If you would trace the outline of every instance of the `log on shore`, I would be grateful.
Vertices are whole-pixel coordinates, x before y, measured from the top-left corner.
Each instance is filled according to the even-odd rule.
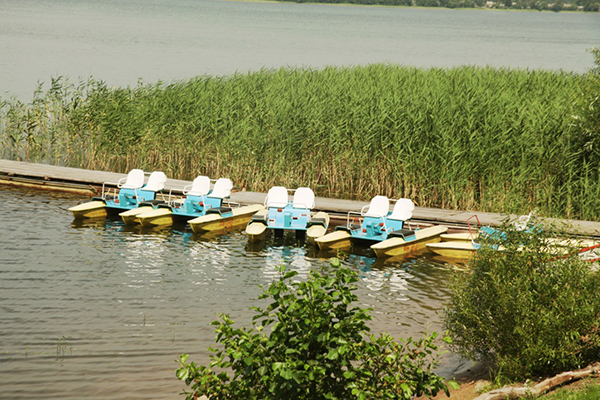
[[[571,382],[596,374],[600,373],[600,363],[596,363],[583,369],[565,372],[543,381],[533,386],[513,387],[507,387],[490,391],[475,398],[474,400],[496,400],[515,399],[526,396],[539,396],[549,391],[558,386]]]

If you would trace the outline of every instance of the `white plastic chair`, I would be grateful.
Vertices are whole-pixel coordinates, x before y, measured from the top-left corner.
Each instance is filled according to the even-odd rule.
[[[387,215],[389,211],[389,199],[385,196],[375,196],[371,201],[369,205],[364,207],[361,211],[361,215],[365,216],[374,217],[383,217]],[[368,208],[365,213],[365,207],[369,207]]]
[[[227,198],[231,195],[231,191],[233,188],[233,184],[231,180],[227,178],[219,178],[216,182],[211,193],[210,193],[208,197],[222,199]]]
[[[267,196],[265,199],[265,205],[270,208],[283,208],[287,206],[288,202],[288,195],[286,187],[276,186],[269,189]]]
[[[315,197],[314,193],[311,188],[305,187],[299,187],[295,192],[293,198],[293,208],[309,209],[313,209],[315,206]]]
[[[395,220],[406,221],[412,218],[412,216],[415,206],[412,200],[404,198],[397,200],[391,215],[387,219]]]
[[[144,171],[140,169],[132,169],[128,174],[126,178],[122,178],[118,181],[117,186],[118,188],[133,189],[137,189],[142,187],[144,183]]]
[[[191,185],[185,186],[182,192],[185,195],[199,196],[203,196],[207,195],[210,191],[210,181],[209,177],[205,176],[199,176],[194,179]]]
[[[151,173],[151,174],[146,185],[142,189],[144,190],[157,192],[163,189],[166,183],[167,179],[166,175],[160,171],[155,171]]]

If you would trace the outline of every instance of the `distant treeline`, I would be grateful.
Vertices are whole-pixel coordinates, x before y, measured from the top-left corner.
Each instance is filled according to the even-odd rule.
[[[573,1],[551,0],[447,0],[278,0],[299,3],[316,3],[339,4],[381,5],[384,6],[405,6],[428,7],[463,8],[479,8],[512,9],[549,10],[557,12],[562,11],[577,11],[598,12],[600,9],[600,1],[594,0],[575,0]]]
[[[200,77],[184,82],[143,84],[130,88],[111,88],[99,80],[70,84],[56,78],[48,89],[38,91],[30,104],[8,99],[0,103],[0,157],[92,169],[125,172],[133,168],[164,171],[169,177],[190,180],[200,174],[214,178],[230,177],[238,188],[266,192],[272,185],[312,187],[319,195],[367,200],[376,195],[412,198],[417,205],[455,209],[523,213],[538,209],[539,215],[600,220],[600,98],[600,74],[467,67],[423,69],[389,65],[373,65],[364,67],[268,70],[225,77]]]

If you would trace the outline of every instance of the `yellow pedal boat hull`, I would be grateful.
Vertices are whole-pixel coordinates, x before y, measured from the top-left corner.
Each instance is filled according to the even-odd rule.
[[[338,230],[322,236],[314,240],[320,250],[348,250],[351,246],[351,237],[350,233],[344,230]]]
[[[250,242],[256,242],[264,240],[266,237],[268,232],[267,227],[264,223],[260,222],[252,222],[247,226],[245,231],[247,235]]]
[[[433,252],[444,257],[459,259],[468,259],[472,257],[476,250],[476,249],[472,242],[462,241],[447,241],[449,242],[444,242],[427,244],[427,248]]]
[[[327,227],[329,226],[330,217],[329,217],[328,213],[322,211],[317,213],[311,218],[314,220],[322,220],[324,224],[316,224],[312,225],[308,228],[306,232],[306,236],[308,241],[311,245],[315,245],[317,239],[325,235],[327,231]]]
[[[228,217],[223,217],[218,214],[208,214],[204,216],[198,217],[188,221],[192,229],[196,233],[202,233],[218,231],[237,228],[247,224],[255,213],[264,208],[263,205],[255,204],[232,209],[232,215]]]
[[[416,230],[415,233],[416,239],[412,241],[406,241],[400,237],[392,237],[381,242],[374,244],[370,247],[375,253],[377,257],[390,257],[409,254],[425,248],[428,244],[440,242],[440,235],[448,231],[448,227],[444,226],[432,226],[432,227]]]
[[[106,204],[101,201],[92,201],[77,205],[68,209],[71,212],[75,219],[104,218],[107,216]]]
[[[173,225],[173,214],[171,210],[167,208],[159,208],[157,209],[152,209],[143,213],[139,214],[137,217],[138,222],[144,227],[164,226],[164,227]]]
[[[471,242],[472,240],[476,240],[478,237],[478,233],[476,232],[472,234],[468,232],[463,232],[461,233],[444,234],[440,235],[440,237],[442,242],[453,241],[462,241]]]
[[[253,215],[261,220],[254,221],[250,221],[246,228],[245,233],[247,234],[249,242],[257,242],[261,241],[265,239],[268,231],[267,226],[262,220],[266,220],[266,216],[268,212],[266,209],[262,209]]]
[[[129,210],[119,213],[119,215],[122,219],[125,224],[129,225],[133,225],[138,223],[138,216],[153,209],[153,206],[143,206]]]

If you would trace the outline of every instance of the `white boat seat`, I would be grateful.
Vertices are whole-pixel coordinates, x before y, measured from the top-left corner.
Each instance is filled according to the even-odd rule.
[[[287,188],[279,186],[275,186],[268,190],[267,196],[265,200],[265,205],[270,208],[283,208],[287,206],[288,202],[288,197]]]
[[[227,198],[231,195],[231,191],[233,188],[233,184],[231,180],[227,178],[219,178],[216,182],[211,193],[210,193],[208,197],[222,199]]]
[[[293,208],[312,209],[315,207],[315,197],[314,193],[311,188],[305,187],[299,187],[295,192],[293,198]]]
[[[210,181],[209,177],[205,176],[199,176],[194,179],[191,185],[185,186],[182,192],[184,195],[199,196],[203,196],[207,195],[210,191]]]
[[[118,188],[133,189],[137,189],[142,187],[144,183],[144,171],[140,169],[132,169],[128,174],[126,178],[121,178],[117,184]]]
[[[163,189],[166,183],[167,179],[166,175],[160,171],[155,171],[151,173],[146,186],[143,187],[143,190],[152,191],[159,191]]]
[[[517,231],[523,231],[527,228],[530,221],[534,214],[534,211],[532,211],[527,215],[523,215],[519,217],[517,221],[514,222],[514,226]]]
[[[364,212],[364,207],[361,213],[363,216],[376,217],[383,217],[387,215],[389,211],[389,199],[385,196],[375,196],[371,201],[366,212]]]
[[[406,221],[412,218],[413,210],[414,212],[415,207],[414,203],[409,199],[404,198],[397,200],[392,213],[387,219],[395,220]]]

